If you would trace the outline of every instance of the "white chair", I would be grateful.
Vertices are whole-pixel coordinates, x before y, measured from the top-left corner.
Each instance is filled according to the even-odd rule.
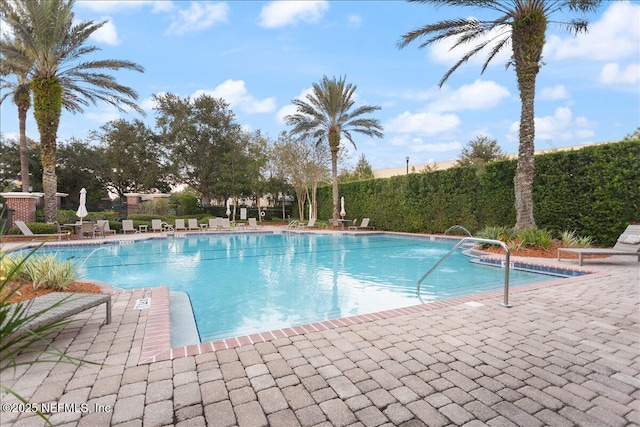
[[[163,230],[162,222],[161,219],[152,219],[151,222],[151,232],[162,232]]]
[[[133,220],[122,220],[122,231],[125,235],[126,234],[130,232],[134,233],[138,233],[138,230],[135,229],[133,224]]]
[[[96,234],[100,234],[104,237],[108,234],[116,234],[115,230],[111,230],[110,228],[109,221],[107,220],[97,220],[96,223]]]
[[[248,221],[248,226],[254,229],[257,229],[258,227],[258,226],[256,218],[249,218]]]
[[[197,219],[193,218],[189,218],[191,219],[188,219],[188,230],[198,230],[200,229]]]
[[[184,219],[176,219],[175,221],[174,230],[177,231],[181,231],[179,230],[185,231],[187,230]]]

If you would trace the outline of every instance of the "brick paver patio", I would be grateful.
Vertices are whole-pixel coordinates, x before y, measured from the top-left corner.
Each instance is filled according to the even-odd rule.
[[[117,426],[397,426],[547,426],[619,426],[640,425],[640,264],[628,258],[589,261],[585,267],[598,274],[569,279],[546,286],[511,293],[512,309],[500,307],[501,297],[479,300],[481,306],[457,303],[424,311],[315,332],[151,363],[139,363],[149,310],[133,310],[134,301],[150,294],[150,289],[113,294],[113,324],[104,326],[104,309],[98,308],[79,314],[53,339],[53,345],[71,355],[104,364],[78,367],[63,363],[39,363],[2,372],[1,382],[23,395],[32,404],[56,404],[50,419],[54,425]],[[32,413],[0,412],[1,425],[32,426],[44,423]],[[6,393],[1,395],[3,405],[18,402]]]

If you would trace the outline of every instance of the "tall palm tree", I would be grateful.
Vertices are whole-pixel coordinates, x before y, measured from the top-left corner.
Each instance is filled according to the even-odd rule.
[[[55,169],[56,161],[56,142],[62,106],[73,112],[80,112],[91,103],[95,105],[98,100],[106,102],[125,112],[124,106],[143,113],[135,102],[137,95],[133,89],[117,83],[114,77],[102,71],[125,69],[143,72],[143,68],[132,61],[114,60],[81,60],[99,50],[96,46],[85,45],[89,37],[106,23],[89,21],[73,23],[73,0],[17,0],[0,3],[0,15],[10,27],[17,43],[6,43],[4,39],[0,42],[0,53],[20,72],[27,72],[30,77],[35,119],[40,133],[41,161],[43,168],[43,188],[45,195],[45,218],[47,222],[55,222],[57,213],[56,204],[57,181]],[[22,49],[15,48],[22,45]]]
[[[26,122],[28,110],[31,106],[31,94],[30,83],[27,71],[15,70],[3,55],[0,59],[0,104],[13,94],[12,99],[18,110],[19,134],[19,142],[20,164],[22,187],[22,191],[27,192],[30,186],[28,152],[26,130]],[[16,78],[15,80],[7,79],[12,73]],[[20,46],[15,46],[16,49],[20,49]],[[9,39],[7,43],[13,43]],[[3,38],[8,36],[3,34]]]
[[[486,47],[490,48],[481,72],[484,72],[491,61],[502,49],[511,44],[512,56],[509,65],[513,65],[516,73],[521,102],[518,161],[514,182],[516,206],[516,228],[521,229],[535,226],[533,207],[534,151],[535,128],[534,123],[534,106],[536,79],[541,67],[541,61],[547,28],[550,23],[560,24],[577,34],[587,30],[587,21],[580,19],[574,19],[568,22],[558,22],[551,19],[554,14],[567,11],[585,13],[595,10],[602,0],[408,0],[412,2],[452,6],[467,6],[477,8],[483,8],[499,13],[493,20],[481,21],[474,18],[462,18],[445,20],[419,28],[403,35],[398,45],[401,49],[416,40],[426,38],[418,47],[422,48],[445,39],[454,39],[453,48],[473,42],[477,42],[467,53],[446,72],[438,85],[442,86],[453,72]]]
[[[295,99],[291,102],[298,108],[296,114],[285,116],[285,122],[293,127],[291,133],[314,141],[318,144],[328,141],[331,154],[333,207],[333,217],[334,223],[339,217],[339,197],[337,163],[342,135],[356,148],[352,136],[352,132],[360,133],[372,137],[383,137],[382,126],[377,119],[361,117],[381,108],[377,106],[370,106],[366,105],[354,108],[354,93],[357,87],[350,83],[346,83],[346,77],[330,79],[323,75],[322,82],[313,84],[312,93],[306,95],[306,100]]]

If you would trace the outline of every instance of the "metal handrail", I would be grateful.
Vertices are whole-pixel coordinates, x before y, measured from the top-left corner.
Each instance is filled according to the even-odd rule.
[[[510,252],[507,246],[504,242],[497,240],[472,237],[465,237],[458,242],[447,254],[443,257],[428,271],[421,277],[417,284],[417,293],[420,294],[420,287],[423,281],[436,269],[452,254],[464,243],[469,241],[483,243],[487,243],[501,246],[505,251],[505,267],[504,302],[499,304],[507,308],[511,308],[513,306],[508,302],[509,294],[509,280],[510,258]]]

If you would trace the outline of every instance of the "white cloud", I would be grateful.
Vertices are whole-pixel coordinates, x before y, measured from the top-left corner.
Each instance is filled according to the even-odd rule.
[[[561,140],[570,140],[578,138],[589,138],[594,135],[593,126],[585,117],[578,117],[574,119],[572,111],[567,107],[558,107],[552,116],[535,117],[535,137],[536,141],[546,141],[551,142]],[[517,139],[519,128],[519,121],[512,123],[510,129],[512,138]]]
[[[193,98],[205,94],[218,98],[224,99],[232,108],[236,108],[248,113],[265,113],[274,111],[276,107],[275,98],[267,98],[259,100],[249,94],[245,86],[245,82],[241,80],[235,80],[229,79],[222,83],[212,90],[199,90],[194,93]]]
[[[440,112],[470,110],[483,110],[492,108],[498,105],[502,100],[510,95],[509,91],[503,86],[491,81],[476,80],[474,83],[462,86],[454,91],[445,88],[441,95],[428,107],[430,111]]]
[[[640,81],[640,63],[628,64],[625,69],[620,69],[620,65],[617,63],[607,63],[602,69],[600,75],[600,82],[606,84],[622,84],[637,85]]]
[[[119,1],[115,0],[114,1],[106,0],[92,0],[88,1],[78,1],[75,3],[78,7],[89,10],[104,13],[109,13],[134,9],[139,9],[146,5],[153,3],[148,1],[137,1],[123,0]]]
[[[327,1],[274,1],[263,7],[260,14],[260,25],[267,28],[274,28],[296,24],[300,21],[311,23],[319,21],[330,6]]]
[[[167,34],[174,34],[181,35],[190,32],[199,31],[208,28],[214,24],[227,21],[228,7],[227,3],[208,3],[192,2],[188,9],[179,10],[177,16],[167,30]]]
[[[419,144],[411,145],[410,148],[413,152],[445,152],[457,150],[460,150],[464,147],[459,142],[455,141],[451,142],[433,143],[424,143],[423,144],[421,140]]]
[[[100,43],[104,43],[111,46],[119,45],[121,41],[118,37],[116,28],[112,21],[110,17],[104,17],[100,19],[105,22],[99,29],[92,33],[90,37],[96,41]]]
[[[351,27],[358,28],[362,25],[363,19],[360,15],[350,14],[347,19],[348,19],[348,26]]]
[[[540,93],[540,100],[561,100],[569,98],[569,94],[568,91],[564,85],[555,85],[555,86],[543,88]]]
[[[406,111],[401,114],[391,119],[384,125],[384,129],[391,132],[406,133],[413,133],[431,135],[451,131],[457,128],[461,122],[457,115],[451,114],[438,114],[429,112],[413,113]]]
[[[640,26],[638,22],[640,15],[640,4],[631,2],[611,2],[599,21],[593,22],[589,27],[589,31],[585,34],[580,34],[575,37],[571,34],[563,37],[555,36],[549,37],[545,49],[544,56],[559,59],[582,58],[603,61],[613,61],[629,57],[637,58],[640,47]]]

